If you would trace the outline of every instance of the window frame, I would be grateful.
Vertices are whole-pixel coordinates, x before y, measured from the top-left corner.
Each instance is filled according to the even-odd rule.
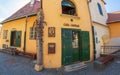
[[[62,0],[61,4],[62,10],[62,14],[74,16],[77,16],[77,13],[75,4],[70,0]],[[64,5],[64,8],[63,7],[63,2],[67,2],[68,3],[72,6],[73,6],[73,10],[72,7],[68,7],[69,9],[69,11],[66,12],[66,10],[64,13],[63,8],[64,9],[67,9],[67,5],[66,8],[65,7]],[[72,9],[70,9],[70,8],[71,8]]]
[[[34,40],[36,39],[36,27],[30,27],[30,32],[29,39]]]
[[[97,3],[98,8],[99,12],[99,14],[103,16],[103,12],[102,7],[100,3]]]
[[[8,30],[3,30],[3,39],[7,39],[8,34]]]

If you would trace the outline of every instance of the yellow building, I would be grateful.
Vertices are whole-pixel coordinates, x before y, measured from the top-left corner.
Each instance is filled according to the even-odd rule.
[[[110,31],[110,37],[113,38],[120,37],[120,34],[118,34],[120,31],[120,24],[119,26],[120,22],[120,18],[119,20],[120,14],[120,13],[114,12],[113,13],[109,13],[108,16],[108,23]]]
[[[91,23],[89,10],[88,5],[88,0],[53,0],[49,1],[47,0],[43,0],[42,4],[44,15],[44,19],[45,23],[43,37],[43,64],[45,68],[59,68],[65,65],[71,64],[75,62],[82,61],[80,62],[93,60],[93,45],[92,32],[92,28]],[[37,11],[41,6],[40,2],[35,0],[35,2],[33,3],[29,3],[19,10],[14,14],[7,19],[2,22],[2,28],[1,43],[1,47],[14,47],[22,51],[30,53],[36,53],[36,47],[35,32],[35,28],[33,28],[33,26],[37,18]]]
[[[110,34],[110,37],[111,39],[109,44],[113,46],[120,46],[120,41],[119,43],[120,39],[120,33],[119,35],[120,31],[120,11],[116,12],[108,13],[108,22],[107,20]]]

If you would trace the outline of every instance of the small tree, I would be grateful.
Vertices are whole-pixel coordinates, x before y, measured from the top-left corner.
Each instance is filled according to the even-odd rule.
[[[43,11],[41,8],[38,12],[37,17],[38,15],[38,17],[35,24],[36,30],[36,38],[37,52],[37,62],[35,66],[35,70],[37,71],[41,71],[43,68],[43,36],[44,22],[44,16]]]

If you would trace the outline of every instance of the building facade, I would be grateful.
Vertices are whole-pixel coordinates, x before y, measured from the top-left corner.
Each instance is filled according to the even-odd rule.
[[[109,30],[107,24],[106,24],[108,16],[107,15],[106,8],[105,10],[105,5],[106,3],[102,0],[92,0],[89,2],[89,6],[92,20],[92,24],[93,30],[92,28],[93,32],[94,46],[94,55],[95,53],[94,58],[96,58],[100,57],[101,50],[101,46],[104,46],[106,44],[106,40],[105,42],[104,37],[108,37],[109,39]]]
[[[33,3],[33,6],[28,6],[31,4],[30,3],[26,5],[26,6],[22,8],[10,17],[4,21],[3,20],[2,33],[3,34],[2,37],[4,38],[1,38],[2,42],[1,47],[4,45],[7,45],[7,47],[15,47],[19,49],[21,51],[23,51],[31,53],[36,53],[36,47],[35,32],[35,28],[33,28],[35,22],[37,18],[37,9],[41,7],[41,5],[42,5],[44,15],[45,27],[44,25],[43,36],[43,64],[45,68],[59,68],[63,66],[71,64],[75,62],[80,62],[89,61],[93,60],[93,44],[92,31],[92,27],[91,23],[89,10],[88,5],[88,0],[53,0],[49,1],[47,0],[43,0],[42,4],[41,4],[42,3],[35,0],[35,3]],[[24,12],[24,14],[22,13],[20,12]],[[19,14],[16,16],[14,15]],[[25,12],[26,10],[27,12],[27,13]]]
[[[15,13],[8,18],[3,21],[2,24],[1,40],[1,48],[12,47],[14,47],[21,51],[29,52],[32,53],[36,53],[36,44],[35,37],[31,35],[35,35],[31,33],[33,32],[29,30],[32,30],[29,28],[33,27],[33,24],[37,18],[37,15],[36,14],[39,7],[40,9],[40,2],[37,1],[34,6],[33,8],[30,3],[29,3]]]
[[[110,33],[110,37],[111,39],[108,45],[115,46],[120,46],[120,41],[119,43],[120,39],[120,33],[119,35],[120,31],[120,12],[118,11],[116,12],[108,13],[108,19],[107,23],[109,28]]]

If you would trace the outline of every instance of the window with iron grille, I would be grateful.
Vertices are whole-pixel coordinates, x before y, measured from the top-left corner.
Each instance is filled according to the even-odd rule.
[[[61,4],[62,6],[62,14],[73,15],[77,16],[76,15],[76,8],[74,4],[72,4],[74,3],[69,0],[63,0]]]
[[[3,39],[7,39],[8,30],[4,30],[3,33]]]
[[[30,27],[30,39],[35,39],[36,37],[36,28],[34,27]]]

